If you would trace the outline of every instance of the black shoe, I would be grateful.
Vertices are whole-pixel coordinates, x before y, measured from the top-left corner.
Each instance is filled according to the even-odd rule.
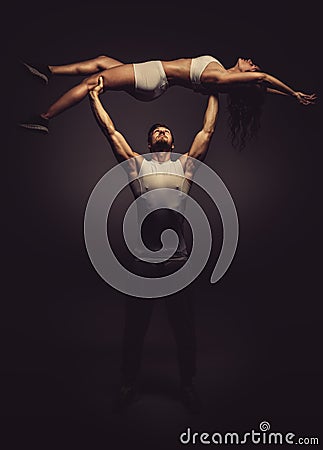
[[[136,390],[134,389],[133,385],[123,385],[121,387],[115,402],[113,410],[117,413],[123,411],[137,400]]]
[[[190,413],[194,414],[198,414],[200,411],[201,407],[199,399],[195,388],[192,384],[188,386],[181,386],[180,393],[180,398],[183,404]]]
[[[47,84],[48,84],[50,78],[52,74],[48,66],[46,65],[41,65],[43,64],[37,65],[33,64],[33,65],[27,63],[23,61],[21,61],[22,65],[34,76],[37,77]]]
[[[27,120],[19,122],[19,126],[21,127],[39,132],[48,133],[49,131],[49,120],[44,118],[43,117],[39,115],[34,115],[36,116],[33,116]]]

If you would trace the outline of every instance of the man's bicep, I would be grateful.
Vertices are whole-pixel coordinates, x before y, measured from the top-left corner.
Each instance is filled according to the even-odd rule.
[[[195,137],[188,153],[188,156],[192,158],[197,158],[195,159],[203,160],[206,155],[207,150],[208,150],[212,135],[212,133],[207,133],[203,130],[200,130]]]
[[[111,146],[112,149],[119,163],[130,158],[132,158],[138,154],[134,152],[129,144],[121,133],[117,131],[116,131],[112,134],[108,134],[107,137]]]

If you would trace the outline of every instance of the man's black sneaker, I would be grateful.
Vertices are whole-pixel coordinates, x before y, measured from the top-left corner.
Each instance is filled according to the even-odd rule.
[[[48,133],[49,131],[49,120],[44,118],[43,117],[39,115],[35,115],[28,119],[19,123],[19,126],[28,129],[33,130],[39,132]]]
[[[20,61],[23,65],[33,76],[37,77],[47,84],[48,84],[50,78],[52,74],[48,66],[47,65],[39,64],[40,65],[33,64],[29,64],[23,61]]]
[[[114,404],[113,410],[117,413],[124,411],[125,409],[137,400],[136,390],[135,390],[133,385],[125,385],[121,386],[120,390]]]
[[[193,414],[197,414],[199,413],[201,408],[199,399],[195,388],[192,384],[188,386],[181,386],[180,393],[180,398],[183,404],[189,412]]]

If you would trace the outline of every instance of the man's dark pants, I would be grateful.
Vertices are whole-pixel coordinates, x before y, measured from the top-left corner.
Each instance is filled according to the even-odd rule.
[[[183,386],[190,385],[196,372],[196,345],[195,326],[193,306],[193,293],[191,285],[179,292],[162,298],[165,304],[169,322],[173,332],[176,344],[180,381]],[[125,384],[134,384],[137,378],[140,369],[142,352],[145,337],[149,324],[154,306],[159,299],[141,298],[129,297],[125,302],[125,320],[123,341],[122,364],[122,371]],[[160,277],[176,271],[182,266],[185,261],[173,259],[162,263],[149,263],[138,260],[133,260],[131,271],[139,275],[149,277]]]

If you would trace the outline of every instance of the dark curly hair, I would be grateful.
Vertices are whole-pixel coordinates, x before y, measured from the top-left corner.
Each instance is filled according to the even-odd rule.
[[[256,137],[260,128],[260,121],[262,113],[262,109],[265,101],[266,91],[266,87],[262,84],[258,83],[256,84],[242,85],[232,88],[227,97],[227,107],[229,114],[228,121],[229,129],[232,145],[240,150],[245,148],[247,141]]]

